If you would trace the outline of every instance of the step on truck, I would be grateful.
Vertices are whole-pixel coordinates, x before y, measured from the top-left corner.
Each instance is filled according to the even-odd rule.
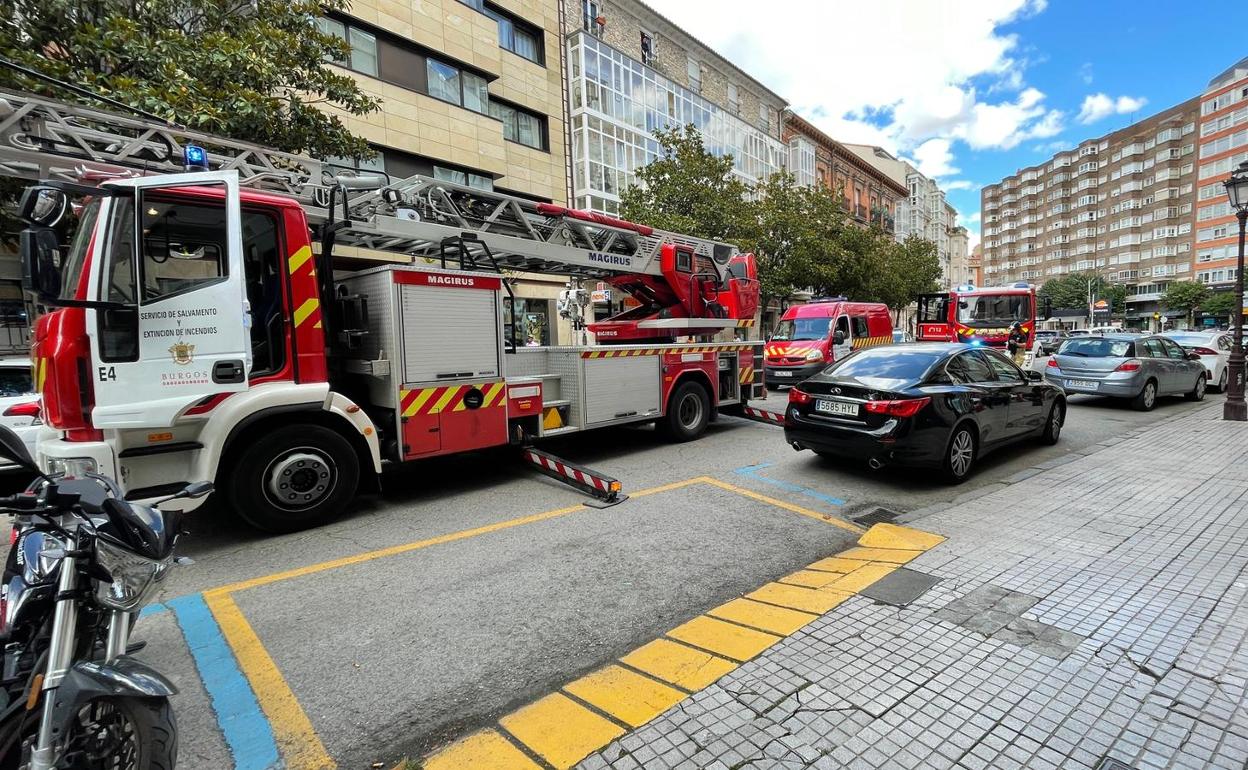
[[[548,437],[626,423],[655,422],[676,441],[697,438],[718,410],[764,397],[761,341],[710,342],[715,335],[740,337],[753,325],[759,294],[754,258],[726,244],[656,230],[619,219],[417,176],[400,180],[324,167],[315,160],[108,112],[14,93],[0,93],[0,172],[36,180],[23,195],[20,214],[30,225],[20,236],[25,281],[36,314],[31,359],[47,426],[38,445],[38,460],[49,471],[97,471],[119,479],[129,499],[155,499],[193,480],[212,480],[242,518],[261,529],[280,533],[314,526],[341,514],[358,490],[377,487],[383,465],[541,440]],[[585,308],[581,281],[603,281],[635,297],[637,306],[597,324],[573,318],[602,344],[529,347],[510,318],[511,271],[568,276],[567,310]]]

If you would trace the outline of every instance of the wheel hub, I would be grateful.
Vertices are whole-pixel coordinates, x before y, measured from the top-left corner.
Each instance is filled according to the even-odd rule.
[[[265,473],[265,492],[272,502],[281,507],[289,509],[298,509],[310,507],[318,503],[333,490],[337,478],[334,469],[323,455],[309,448],[304,448],[291,451],[274,460]]]
[[[682,399],[678,409],[678,415],[682,425],[687,428],[691,428],[695,427],[701,418],[702,412],[702,405],[700,400],[695,394],[689,394]]]

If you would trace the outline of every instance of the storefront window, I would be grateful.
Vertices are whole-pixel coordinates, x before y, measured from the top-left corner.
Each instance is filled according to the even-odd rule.
[[[551,340],[550,301],[542,299],[529,299],[517,297],[513,308],[509,300],[506,305],[504,322],[507,339],[514,339],[519,346],[543,346],[552,344]]]

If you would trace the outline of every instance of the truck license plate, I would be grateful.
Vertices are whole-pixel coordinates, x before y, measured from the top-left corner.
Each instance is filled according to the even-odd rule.
[[[1081,380],[1067,380],[1067,387],[1074,388],[1088,389],[1095,390],[1099,388],[1099,383],[1095,381]]]
[[[816,411],[841,416],[858,417],[858,404],[826,400],[816,400],[815,407]]]

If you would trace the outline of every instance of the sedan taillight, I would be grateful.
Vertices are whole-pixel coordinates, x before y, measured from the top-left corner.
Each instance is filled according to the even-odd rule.
[[[1123,362],[1115,368],[1115,371],[1125,372],[1138,371],[1141,367],[1141,362],[1135,359],[1131,359]]]
[[[41,409],[39,401],[30,401],[16,404],[8,408],[3,412],[3,416],[13,417],[15,416],[37,418],[40,416]]]
[[[1217,351],[1204,347],[1199,346],[1195,347],[1191,347],[1186,349],[1188,352],[1195,353],[1202,356],[1214,356],[1218,355]]]
[[[930,397],[920,397],[922,398],[878,401],[869,401],[864,404],[866,412],[905,418],[911,417],[916,414],[931,401]]]
[[[1057,362],[1056,358],[1051,356],[1046,363],[1046,367],[1051,368],[1058,368],[1059,366],[1058,362]]]
[[[789,390],[789,403],[803,405],[811,402],[812,398],[809,394],[795,388]]]

